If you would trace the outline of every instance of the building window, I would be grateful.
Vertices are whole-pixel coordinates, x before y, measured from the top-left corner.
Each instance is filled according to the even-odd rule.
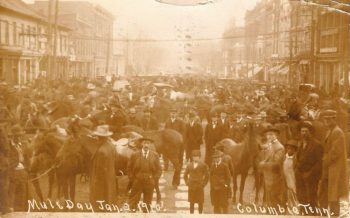
[[[0,23],[0,44],[9,44],[9,25],[8,21],[5,21],[1,20]]]
[[[17,45],[17,26],[16,22],[13,22],[13,45]]]

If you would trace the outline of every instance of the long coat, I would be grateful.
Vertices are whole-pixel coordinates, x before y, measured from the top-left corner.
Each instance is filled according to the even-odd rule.
[[[97,200],[105,200],[105,202],[109,204],[112,203],[116,203],[116,181],[115,166],[116,150],[113,144],[108,140],[103,142],[95,153],[92,158],[92,167],[90,173],[90,202],[94,205]]]
[[[212,205],[228,206],[229,191],[228,187],[229,187],[231,175],[228,167],[226,163],[221,162],[217,167],[216,164],[212,164],[210,170],[210,191],[211,201]]]
[[[314,139],[310,139],[312,140],[309,140],[308,145],[304,148],[303,149],[302,144],[303,143],[299,142],[298,150],[296,154],[295,161],[295,171],[298,173],[308,174],[309,176],[309,181],[313,181],[317,182],[320,179],[322,167],[322,158],[323,150],[322,146],[319,142]]]
[[[327,132],[324,147],[324,151],[322,161],[322,179],[328,179],[328,202],[334,201],[338,201],[339,198],[348,196],[349,191],[348,188],[348,177],[347,156],[346,147],[347,143],[345,140],[344,132],[337,126]]]
[[[208,123],[205,130],[205,142],[206,146],[205,161],[207,165],[211,165],[211,159],[212,161],[211,155],[212,157],[213,148],[216,144],[218,142],[222,139],[223,135],[222,127],[218,123],[214,129],[212,123]]]
[[[132,180],[136,179],[142,167],[141,165],[141,161],[143,157],[142,151],[138,151],[138,152],[133,153],[131,157],[127,168],[127,172],[130,179],[131,180]],[[149,161],[150,165],[150,170],[153,177],[153,179],[157,180],[160,178],[161,174],[161,169],[159,157],[157,153],[150,150],[148,155],[150,156],[146,159]]]
[[[202,139],[203,137],[203,131],[202,126],[198,123],[195,122],[192,127],[191,124],[187,124],[186,126],[185,137],[186,143],[186,147],[188,151],[189,152],[193,150],[199,150],[201,145],[203,141]]]
[[[204,188],[208,182],[209,178],[209,171],[208,167],[205,163],[199,162],[196,168],[194,168],[194,166],[193,162],[189,164],[188,164],[185,171],[184,175],[184,179],[186,184],[189,188],[188,193],[188,201],[192,203],[203,203],[204,201]]]
[[[265,188],[266,204],[269,206],[275,206],[278,204],[283,205],[285,198],[284,193],[285,195],[285,183],[283,175],[283,167],[282,167],[285,156],[285,150],[283,145],[279,141],[275,141],[277,142],[272,143],[270,148],[266,150],[260,152],[264,152],[263,159],[259,165],[261,171],[263,175]]]

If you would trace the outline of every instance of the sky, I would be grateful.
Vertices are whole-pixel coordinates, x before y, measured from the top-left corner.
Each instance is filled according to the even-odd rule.
[[[178,69],[180,64],[184,69],[188,63],[184,63],[184,59],[188,58],[188,54],[184,47],[184,43],[178,42],[164,42],[164,40],[184,40],[186,35],[190,35],[192,39],[207,38],[220,38],[227,27],[232,27],[233,23],[237,26],[244,26],[244,18],[246,10],[252,9],[259,0],[211,0],[216,3],[194,6],[177,6],[159,3],[155,0],[85,0],[103,7],[112,13],[115,17],[114,26],[114,39],[123,39],[127,38],[132,41],[147,39],[155,40],[158,42],[146,43],[139,43],[148,48],[146,53],[136,49],[143,57],[158,56],[151,51],[156,51],[160,47],[167,56],[161,60],[156,59],[161,69]],[[217,40],[209,40],[209,42],[197,41],[192,45],[193,49],[197,48],[212,47],[214,46],[207,43],[218,43],[214,45],[216,50],[221,48]],[[34,0],[22,0],[31,4]],[[195,65],[196,60],[193,60],[191,64]],[[204,57],[209,54],[203,54]],[[59,0],[62,1],[70,1],[68,0]],[[121,48],[124,44],[120,44]]]
[[[191,34],[202,37],[216,37],[221,36],[225,28],[231,20],[235,19],[236,25],[243,25],[245,12],[248,9],[252,9],[258,0],[215,0],[215,3],[205,5],[191,6],[174,6],[160,3],[154,0],[86,0],[95,4],[99,4],[111,12],[115,17],[115,31],[122,35],[127,32],[131,35],[139,36],[140,34],[155,38],[167,38],[172,37],[176,34],[178,30],[183,31],[190,29]],[[32,2],[35,0],[23,0],[26,2]],[[69,1],[67,0],[59,0],[62,1]]]

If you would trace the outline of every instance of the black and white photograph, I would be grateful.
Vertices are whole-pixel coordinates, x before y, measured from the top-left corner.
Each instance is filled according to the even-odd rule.
[[[350,56],[350,0],[0,0],[0,218],[54,218],[137,217],[141,218],[226,217],[272,217],[330,217],[350,218]]]

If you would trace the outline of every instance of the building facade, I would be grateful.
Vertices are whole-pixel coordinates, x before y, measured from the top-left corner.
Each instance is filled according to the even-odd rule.
[[[19,85],[23,85],[31,81],[36,78],[41,74],[46,72],[46,62],[48,54],[47,31],[48,24],[45,17],[43,16],[28,5],[19,0],[0,0],[0,13],[1,17],[0,22],[0,78],[10,84]],[[57,47],[58,59],[60,62],[62,59],[67,66],[68,36],[69,28],[59,25],[57,33]],[[54,72],[63,72],[65,64],[57,64],[57,68]]]
[[[94,5],[86,1],[60,1],[59,6],[59,13],[60,21],[67,25],[73,29],[70,36],[71,40],[71,61],[69,71],[69,76],[82,77],[100,77],[108,74],[112,74],[114,69],[114,63],[115,59],[113,56],[113,25],[114,19],[113,15],[99,5]],[[47,14],[49,1],[35,1],[33,7],[45,14]]]

